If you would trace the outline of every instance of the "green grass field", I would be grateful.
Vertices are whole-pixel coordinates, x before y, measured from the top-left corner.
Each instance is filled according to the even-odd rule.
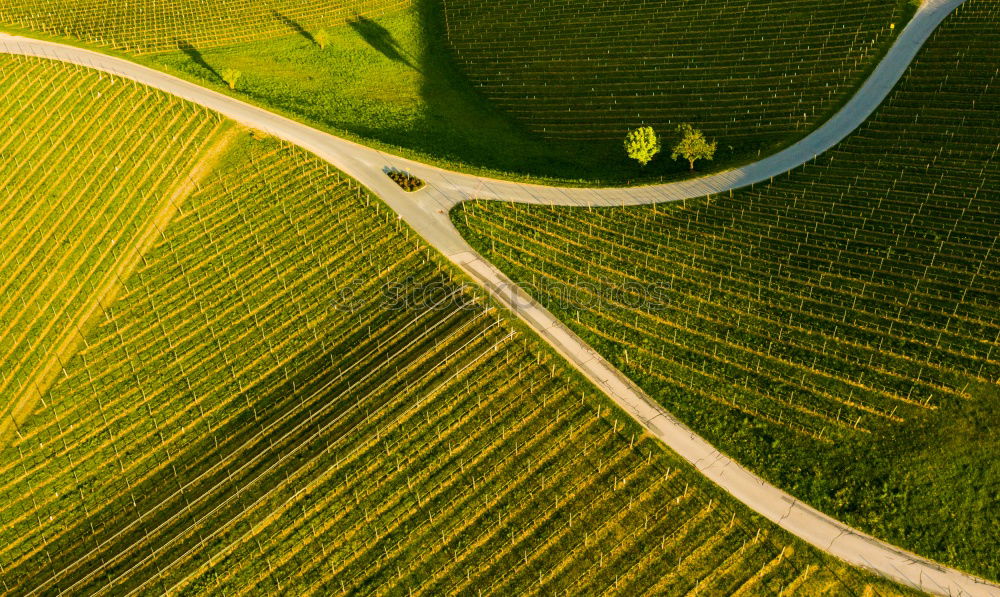
[[[0,77],[4,91],[0,100],[0,117],[6,125],[0,143],[0,287],[4,300],[0,310],[0,436],[5,438],[38,401],[41,392],[61,371],[101,306],[114,298],[118,275],[126,275],[136,257],[131,247],[144,242],[159,221],[187,192],[196,161],[210,159],[206,152],[221,134],[220,120],[209,113],[139,86],[47,61],[0,55]]]
[[[443,165],[462,168],[472,164],[498,173],[539,172],[552,176],[586,177],[589,171],[607,166],[595,158],[580,163],[574,147],[546,142],[531,135],[480,97],[450,62],[440,35],[433,32],[440,27],[440,12],[432,9],[430,2],[420,2],[417,8],[330,29],[331,43],[325,50],[303,35],[200,51],[176,52],[149,57],[150,62],[222,91],[227,89],[220,75],[225,68],[234,68],[243,73],[236,96],[333,132],[391,148],[405,148],[411,153]]]
[[[115,236],[120,251],[143,251],[82,345],[2,451],[0,475],[0,585],[6,594],[44,593],[403,594],[482,593],[761,594],[899,594],[901,590],[819,554],[744,510],[648,437],[461,278],[374,197],[317,159],[178,103],[159,104],[149,95],[158,120],[182,115],[238,135],[156,232],[150,246]],[[75,92],[84,83],[147,97],[148,91],[115,78],[34,60],[5,59],[5,75],[28,78],[41,67],[53,86],[96,111],[122,105],[112,93]],[[27,147],[53,147],[64,129],[53,125],[16,139]],[[64,198],[65,214],[97,197],[119,197],[98,191]],[[151,142],[146,149],[176,158],[187,153]],[[70,255],[62,243],[47,239],[41,246]],[[171,137],[174,130],[153,119],[152,128]],[[141,172],[172,173],[149,162]],[[65,189],[68,181],[49,181],[47,190]],[[89,237],[111,244],[110,233]]]
[[[901,84],[875,116],[840,146],[792,173],[729,195],[659,206],[586,210],[485,202],[461,205],[452,216],[476,247],[664,405],[724,451],[797,496],[852,525],[937,560],[997,579],[1000,448],[997,384],[1000,380],[1000,246],[999,100],[995,88],[1000,17],[993,3],[971,0],[931,40]]]

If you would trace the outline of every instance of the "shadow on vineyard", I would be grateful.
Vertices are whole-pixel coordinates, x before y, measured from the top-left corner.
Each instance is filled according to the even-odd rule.
[[[316,38],[297,21],[287,16],[276,10],[272,10],[271,14],[273,15],[275,19],[284,24],[290,29],[310,43],[316,43]]]
[[[390,360],[402,370],[425,357],[425,344],[416,341],[401,351],[397,343],[374,347],[366,329],[357,329],[346,339],[312,361],[298,362],[290,375],[287,370],[256,381],[257,385],[272,389],[228,404],[234,415],[221,426],[194,425],[181,431],[187,439],[163,455],[169,460],[143,481],[131,485],[91,515],[85,515],[60,528],[57,539],[48,543],[46,568],[37,569],[30,559],[21,567],[6,567],[4,581],[13,586],[28,579],[43,580],[48,569],[61,571],[54,587],[73,591],[92,584],[97,579],[114,583],[117,589],[130,590],[157,574],[159,562],[170,561],[197,547],[217,543],[224,532],[238,532],[248,523],[229,529],[235,519],[245,515],[287,478],[299,478],[308,471],[336,469],[342,457],[330,449],[356,432],[372,413],[380,412],[415,380],[396,379],[388,369],[371,376],[369,370],[352,367],[350,356],[363,356],[368,363]],[[65,490],[64,499],[90,492],[93,480]],[[196,396],[178,388],[171,401],[196,403]],[[125,460],[138,457],[137,446],[121,453]],[[449,366],[426,374],[437,377],[452,372]],[[177,430],[157,425],[157,433],[173,433]],[[345,374],[330,373],[331,364]],[[372,347],[370,355],[357,347]],[[151,585],[166,592],[168,587]]]

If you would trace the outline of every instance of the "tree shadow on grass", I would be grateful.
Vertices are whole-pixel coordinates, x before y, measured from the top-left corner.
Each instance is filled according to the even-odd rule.
[[[223,79],[221,74],[206,61],[200,51],[195,48],[192,44],[185,40],[177,40],[177,47],[182,52],[195,64],[209,72],[221,82]]]
[[[348,21],[348,25],[367,43],[373,48],[391,60],[402,63],[415,70],[421,72],[389,30],[371,19],[361,15],[355,15],[355,17]]]
[[[309,32],[297,21],[275,10],[271,12],[275,18],[311,43],[316,43],[315,37]]]

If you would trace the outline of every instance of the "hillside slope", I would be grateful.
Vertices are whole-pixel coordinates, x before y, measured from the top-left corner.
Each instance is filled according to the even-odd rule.
[[[0,313],[0,444],[6,441],[82,342],[92,319],[113,299],[121,277],[126,277],[158,226],[164,226],[177,203],[181,203],[201,174],[197,162],[208,162],[226,139],[219,117],[134,83],[50,61],[0,55],[0,74],[4,91],[0,96],[0,116],[5,126],[0,141],[0,291],[4,298]]]
[[[997,578],[997,489],[1000,485],[997,384],[1000,379],[1000,313],[999,195],[1000,102],[995,90],[999,16],[993,3],[970,0],[934,35],[896,91],[872,119],[837,148],[787,176],[733,194],[661,206],[583,210],[483,202],[463,205],[452,216],[484,256],[497,264],[656,399],[724,451],[779,486],[836,517],[892,543],[993,579]]]
[[[477,89],[539,136],[576,144],[581,152],[597,152],[606,158],[625,158],[620,146],[627,130],[649,124],[671,143],[678,123],[689,122],[719,141],[718,161],[746,160],[799,137],[824,120],[860,82],[861,77],[890,43],[913,10],[906,2],[870,0],[823,3],[783,0],[756,2],[725,0],[629,0],[624,2],[545,0],[445,0],[446,35],[457,61]],[[656,171],[684,171],[686,164],[672,163],[667,155],[648,167]]]
[[[246,134],[213,175],[190,197],[77,356],[5,453],[0,466],[0,582],[7,593],[43,592],[330,593],[604,593],[639,594],[823,592],[897,594],[900,590],[824,556],[755,518],[635,429],[598,394],[438,260],[385,206],[327,165],[299,151]]]

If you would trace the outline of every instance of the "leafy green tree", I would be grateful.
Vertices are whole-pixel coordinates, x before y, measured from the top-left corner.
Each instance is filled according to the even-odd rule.
[[[325,49],[331,42],[331,36],[328,30],[323,29],[314,34],[314,39],[321,49]]]
[[[626,152],[629,157],[638,161],[641,166],[648,164],[661,149],[660,143],[652,127],[645,126],[628,132],[624,142],[624,147]]]
[[[717,147],[717,141],[708,142],[701,130],[694,129],[690,124],[684,123],[679,125],[677,129],[682,137],[673,148],[671,159],[675,160],[681,158],[688,160],[691,171],[695,170],[695,160],[712,160]]]
[[[226,68],[222,70],[221,75],[224,81],[229,85],[230,89],[235,90],[238,82],[242,75],[241,71],[233,68]]]

